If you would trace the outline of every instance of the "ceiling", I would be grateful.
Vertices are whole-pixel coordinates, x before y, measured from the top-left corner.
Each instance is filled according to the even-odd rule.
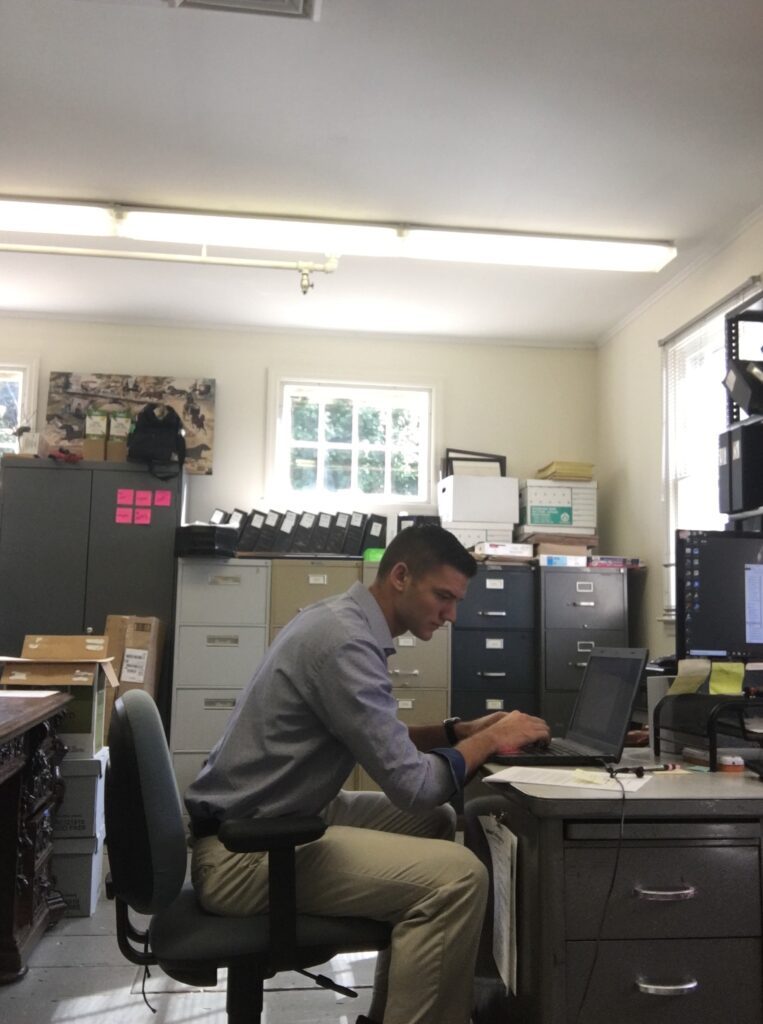
[[[165,324],[196,324],[283,330],[379,331],[529,345],[592,346],[689,266],[713,252],[763,206],[763,6],[759,0],[374,0],[323,0],[318,21],[177,7],[159,0],[0,0],[0,195],[75,199],[232,212],[665,240],[676,243],[679,257],[657,275],[513,268],[343,257],[332,275],[315,274],[311,293],[302,295],[295,272],[0,252],[0,312]]]

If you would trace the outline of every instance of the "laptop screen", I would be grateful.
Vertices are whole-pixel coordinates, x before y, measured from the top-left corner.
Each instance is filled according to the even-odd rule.
[[[566,736],[568,740],[594,747],[606,754],[621,755],[637,689],[647,658],[647,650],[632,648],[600,648],[591,654]]]

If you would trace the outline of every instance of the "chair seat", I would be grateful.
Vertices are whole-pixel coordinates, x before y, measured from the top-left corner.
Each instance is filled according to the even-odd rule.
[[[150,926],[151,947],[160,965],[187,965],[216,963],[220,966],[244,959],[266,963],[269,957],[268,917],[264,915],[245,917],[217,916],[204,911],[199,905],[191,884],[187,882],[175,901],[152,918]],[[338,953],[380,949],[389,945],[391,925],[370,919],[305,915],[297,914],[297,948],[294,966],[306,967],[322,963]]]

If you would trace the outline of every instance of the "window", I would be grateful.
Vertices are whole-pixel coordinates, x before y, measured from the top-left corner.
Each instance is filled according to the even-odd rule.
[[[663,441],[664,453],[663,466],[666,533],[665,540],[665,614],[671,617],[675,610],[674,575],[673,571],[675,534],[677,528],[717,530],[725,528],[726,516],[719,511],[718,488],[718,436],[726,426],[726,391],[722,384],[726,369],[725,348],[725,314],[755,294],[760,279],[752,279],[745,287],[727,298],[712,310],[663,342]]]
[[[0,363],[0,453],[19,451],[19,444],[16,432],[19,427],[27,426],[33,431],[35,427],[34,403],[36,390],[36,363],[9,363]]]
[[[431,391],[423,388],[362,386],[323,382],[301,382],[281,381],[279,408],[276,461],[279,490],[288,494],[303,507],[319,504],[329,497],[346,499],[346,504],[369,505],[422,502],[428,500]]]

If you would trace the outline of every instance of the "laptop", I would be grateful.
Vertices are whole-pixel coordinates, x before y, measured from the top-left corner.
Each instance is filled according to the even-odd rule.
[[[649,651],[642,648],[594,648],[587,664],[572,715],[565,736],[551,739],[547,746],[534,745],[520,750],[496,753],[488,760],[503,765],[580,767],[620,761],[638,687],[644,671]]]

